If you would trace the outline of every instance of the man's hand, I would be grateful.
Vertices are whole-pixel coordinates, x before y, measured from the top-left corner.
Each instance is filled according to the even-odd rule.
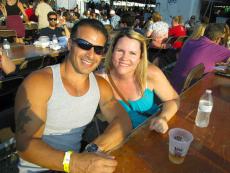
[[[89,153],[83,152],[85,153],[73,153],[71,157],[70,166],[70,172],[73,173],[110,173],[114,172],[117,165],[117,162],[114,157],[103,153]]]
[[[150,130],[154,130],[159,133],[163,133],[162,134],[166,133],[169,127],[168,126],[167,121],[163,118],[159,116],[157,117],[155,117],[151,120],[150,125]]]

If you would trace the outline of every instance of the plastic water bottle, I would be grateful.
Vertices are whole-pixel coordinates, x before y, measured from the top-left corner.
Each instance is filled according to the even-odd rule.
[[[198,111],[196,117],[195,122],[196,126],[201,127],[207,127],[209,123],[210,115],[213,107],[213,103],[212,92],[211,90],[206,90],[204,94],[201,97],[199,101]]]
[[[9,41],[5,38],[3,41],[3,49],[8,50],[10,49],[10,45]]]
[[[55,34],[54,33],[52,40],[53,45],[54,45],[58,44],[58,40]]]
[[[227,48],[230,49],[230,38],[227,42]]]

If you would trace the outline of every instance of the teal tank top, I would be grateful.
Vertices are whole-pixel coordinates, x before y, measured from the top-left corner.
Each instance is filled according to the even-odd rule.
[[[123,100],[119,100],[119,102],[124,108],[128,113],[132,123],[133,128],[135,128],[145,121],[150,116],[157,112],[159,110],[159,106],[157,105],[156,104],[154,98],[154,91],[152,91],[148,88],[146,88],[144,92],[142,97],[139,99],[134,101],[128,100],[128,102],[130,105],[130,106],[126,104]]]

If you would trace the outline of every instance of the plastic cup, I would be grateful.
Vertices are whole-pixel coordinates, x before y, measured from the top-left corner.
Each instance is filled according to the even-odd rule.
[[[179,164],[183,163],[185,157],[189,149],[189,147],[191,143],[193,140],[193,135],[188,131],[184,129],[178,128],[174,128],[169,130],[169,159],[172,163]]]

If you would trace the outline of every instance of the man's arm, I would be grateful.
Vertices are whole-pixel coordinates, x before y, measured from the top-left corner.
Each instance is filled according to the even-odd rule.
[[[54,170],[63,171],[63,164],[62,164],[65,152],[57,150],[42,141],[42,137],[45,126],[46,119],[47,105],[48,100],[52,91],[52,79],[47,69],[32,74],[25,80],[19,88],[17,93],[15,107],[16,129],[16,144],[18,152],[21,158],[30,162],[41,166],[42,167]],[[116,167],[117,163],[114,157],[106,155],[94,153],[78,153],[74,152],[71,156],[70,162],[70,166],[71,173],[81,173],[85,172],[90,173],[99,173],[103,172],[110,173],[114,171]]]
[[[16,96],[15,109],[16,131],[16,145],[19,155],[24,159],[28,161],[50,169],[59,170],[63,170],[62,162],[64,157],[64,152],[56,150],[48,145],[42,141],[42,135],[44,130],[46,118],[47,104],[48,99],[52,89],[52,85],[50,77],[46,77],[47,79],[43,76],[49,76],[46,71],[43,70],[42,72],[36,72],[31,75],[27,78],[25,80],[19,88]]]
[[[99,86],[101,99],[100,97],[100,108],[103,114],[109,123],[109,125],[106,129],[104,133],[94,140],[94,143],[96,143],[102,151],[108,151],[118,146],[125,139],[127,135],[131,132],[132,128],[131,122],[128,116],[128,114],[114,97],[112,90],[109,84],[102,78],[98,76],[97,75],[97,79]]]

